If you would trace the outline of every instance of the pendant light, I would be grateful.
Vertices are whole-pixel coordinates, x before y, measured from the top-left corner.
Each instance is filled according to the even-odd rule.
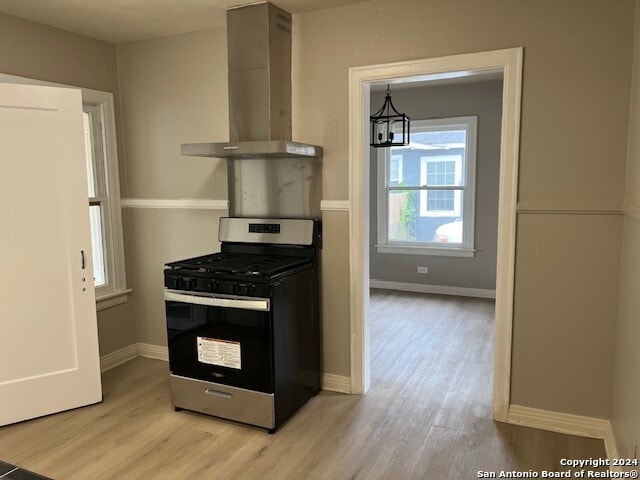
[[[398,112],[392,102],[389,85],[387,85],[385,100],[383,106],[374,114],[370,116],[371,130],[371,141],[370,146],[377,148],[384,148],[394,146],[407,146],[410,142],[410,120],[408,116],[403,113]]]

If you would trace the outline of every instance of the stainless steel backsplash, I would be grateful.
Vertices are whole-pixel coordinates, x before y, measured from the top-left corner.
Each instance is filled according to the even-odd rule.
[[[317,158],[271,158],[267,159],[228,159],[230,215],[236,217],[312,218],[321,219],[320,203],[322,196],[322,183],[321,160]]]

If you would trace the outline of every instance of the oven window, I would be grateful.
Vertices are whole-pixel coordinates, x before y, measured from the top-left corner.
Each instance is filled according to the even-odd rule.
[[[206,307],[176,302],[169,302],[172,303],[171,308],[167,308],[167,325],[169,336],[178,334],[180,333],[206,324]]]
[[[166,310],[168,341],[171,373],[177,375],[244,388],[272,393],[273,389],[272,372],[272,333],[270,312],[265,312],[231,308],[204,306],[172,301],[166,301]],[[198,337],[222,341],[240,343],[241,369],[206,363],[199,360],[197,348]]]

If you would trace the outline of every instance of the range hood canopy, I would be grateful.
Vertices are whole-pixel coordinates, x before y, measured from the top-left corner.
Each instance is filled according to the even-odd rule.
[[[317,146],[285,140],[272,140],[268,141],[229,142],[182,144],[182,155],[191,156],[218,157],[243,158],[285,158],[318,157],[322,157],[322,148]]]
[[[229,116],[229,142],[182,144],[182,155],[191,156],[242,158],[318,158],[322,156],[322,147],[291,141],[291,15],[268,2],[264,2],[228,9],[227,14]]]

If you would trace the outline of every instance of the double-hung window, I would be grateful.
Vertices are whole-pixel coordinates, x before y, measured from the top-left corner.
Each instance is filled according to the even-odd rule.
[[[106,173],[104,154],[104,147],[101,109],[99,105],[83,104],[83,115],[85,146],[85,156],[87,171],[91,235],[94,275],[94,285],[97,291],[107,286],[108,262],[104,261],[108,258],[107,252],[110,250],[109,239],[105,234],[110,224],[110,214],[108,206],[108,198],[105,179]]]
[[[403,253],[460,256],[473,256],[474,246],[475,169],[476,159],[477,116],[411,121],[411,144],[407,146],[378,149],[378,234],[377,251],[384,253]]]
[[[83,89],[83,116],[85,147],[85,159],[88,187],[89,218],[91,230],[92,254],[94,273],[94,284],[98,309],[106,308],[126,301],[126,294],[130,291],[126,287],[122,225],[119,196],[119,187],[116,137],[113,98],[112,94]]]

